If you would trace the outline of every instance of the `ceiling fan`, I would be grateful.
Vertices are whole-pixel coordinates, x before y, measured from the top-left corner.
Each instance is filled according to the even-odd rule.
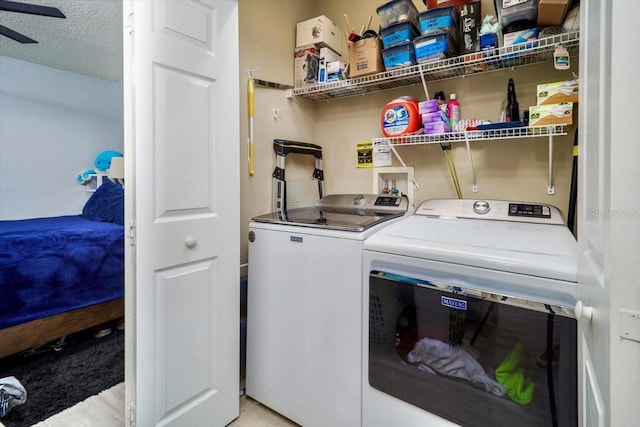
[[[4,0],[0,0],[0,11],[23,13],[42,16],[62,18],[66,18],[66,16],[58,9],[54,7],[43,6]],[[35,40],[30,38],[7,27],[0,25],[0,35],[7,37],[24,44],[31,43],[39,43]]]

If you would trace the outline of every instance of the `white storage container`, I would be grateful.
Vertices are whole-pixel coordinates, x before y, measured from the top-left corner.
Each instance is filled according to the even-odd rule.
[[[329,47],[341,56],[343,39],[343,33],[341,29],[328,18],[322,15],[302,22],[297,24],[296,39],[296,47],[299,47],[312,44],[316,44],[320,47]]]

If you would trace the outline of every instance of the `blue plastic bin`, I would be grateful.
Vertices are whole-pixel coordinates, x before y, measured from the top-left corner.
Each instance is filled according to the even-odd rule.
[[[447,7],[443,7],[422,12],[418,15],[420,35],[424,36],[440,34],[446,32],[457,42],[459,39],[459,16],[456,8],[452,6]]]
[[[383,59],[386,70],[414,65],[416,64],[415,50],[412,42],[405,42],[405,43],[385,49],[383,49],[382,54]]]
[[[380,35],[384,49],[408,42],[410,42],[419,35],[419,33],[415,26],[410,22],[401,22],[387,27],[380,30]]]
[[[415,51],[415,59],[417,63],[422,63],[449,58],[456,55],[457,49],[453,39],[447,32],[435,35],[423,36],[415,39],[413,43]]]

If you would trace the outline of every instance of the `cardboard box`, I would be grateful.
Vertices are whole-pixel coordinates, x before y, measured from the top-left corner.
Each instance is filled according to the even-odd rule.
[[[438,134],[451,132],[451,128],[446,122],[442,121],[435,121],[423,123],[424,131],[423,129],[424,134]]]
[[[327,83],[327,64],[331,62],[342,61],[342,56],[336,53],[328,47],[320,47],[320,58],[319,65],[318,84]]]
[[[542,84],[537,85],[537,105],[542,105],[571,102],[576,103],[579,101],[579,79],[575,79],[573,80]]]
[[[564,124],[569,125],[573,124],[572,118],[573,108],[573,103],[569,102],[570,103],[563,103],[532,106],[529,109],[529,126],[539,126]]]
[[[495,33],[486,33],[488,34],[481,35],[480,38],[480,47],[481,51],[490,50],[495,49],[499,47],[497,34]]]
[[[474,1],[467,4],[462,4],[460,11],[460,54],[466,54],[480,51],[480,37],[479,33],[482,21],[481,12],[481,1]]]
[[[504,47],[536,40],[538,35],[538,31],[537,28],[522,30],[503,34],[503,47]]]
[[[539,0],[537,18],[537,27],[559,26],[563,23],[567,12],[572,1],[573,0]]]
[[[296,47],[294,51],[294,87],[297,88],[317,84],[318,80],[320,55],[320,46],[313,44],[304,46]]]
[[[342,56],[331,49],[327,47],[320,47],[320,57],[328,62],[331,62],[338,61],[342,60]]]
[[[384,65],[381,54],[381,43],[379,38],[365,38],[353,43],[349,47],[349,76],[350,78],[368,75],[378,73],[384,71]]]
[[[332,82],[339,81],[342,77],[345,67],[345,63],[342,61],[331,61],[326,66],[326,83]]]
[[[312,44],[316,44],[320,47],[328,47],[340,54],[342,53],[343,35],[343,31],[335,24],[325,16],[323,15],[301,22],[297,24],[296,39],[296,47],[300,47]]]
[[[321,60],[320,73],[318,79],[318,83],[321,84],[338,81],[342,78],[344,71],[345,67],[345,63],[342,61],[334,61],[328,62],[322,59]]]

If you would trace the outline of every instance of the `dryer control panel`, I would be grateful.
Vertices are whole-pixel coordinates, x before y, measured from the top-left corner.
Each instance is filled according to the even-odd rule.
[[[516,216],[538,218],[550,218],[551,214],[551,210],[549,206],[545,205],[525,203],[509,203],[509,209],[508,216]]]
[[[431,199],[421,203],[414,214],[447,219],[465,218],[522,222],[567,225],[560,210],[552,205],[537,203],[517,201],[485,200],[453,199]]]

